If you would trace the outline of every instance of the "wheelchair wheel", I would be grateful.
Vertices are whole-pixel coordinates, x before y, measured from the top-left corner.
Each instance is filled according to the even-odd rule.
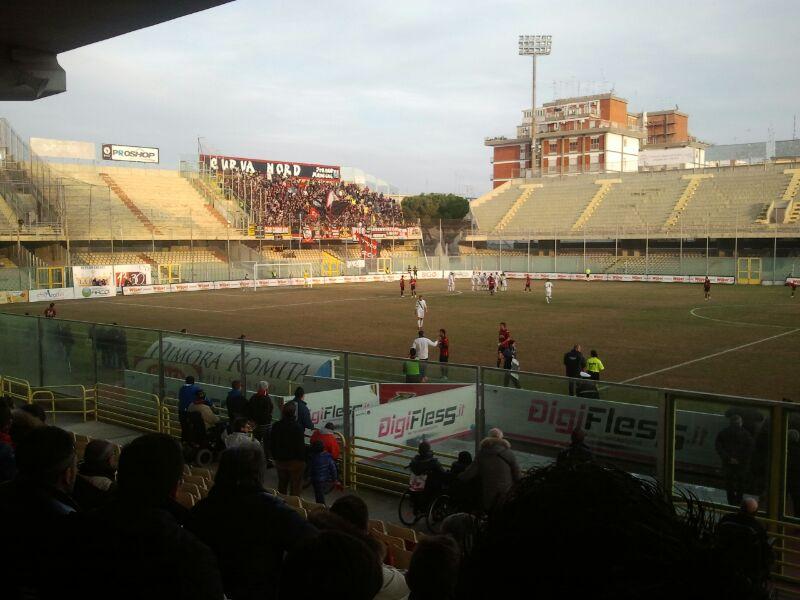
[[[455,511],[454,500],[446,494],[442,494],[432,501],[430,508],[426,517],[428,529],[432,532],[438,534],[441,530],[441,526],[444,519]]]
[[[412,496],[410,492],[406,491],[402,496],[398,508],[398,513],[399,519],[405,526],[412,526],[419,520],[420,516],[416,513]]]
[[[209,465],[213,462],[213,454],[211,450],[206,448],[203,448],[198,450],[196,455],[194,459],[195,464],[200,467],[205,467]]]

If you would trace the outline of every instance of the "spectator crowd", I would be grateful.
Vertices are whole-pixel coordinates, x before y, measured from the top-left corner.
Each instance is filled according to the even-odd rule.
[[[275,176],[271,178],[262,173],[251,174],[236,172],[225,175],[225,184],[240,201],[244,201],[260,219],[260,224],[267,226],[287,226],[293,223],[315,224],[332,229],[344,227],[372,227],[403,226],[404,220],[400,205],[390,198],[353,183],[338,181]]]

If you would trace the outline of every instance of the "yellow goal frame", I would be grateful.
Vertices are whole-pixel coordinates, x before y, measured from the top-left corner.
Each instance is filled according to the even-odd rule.
[[[39,289],[43,289],[62,288],[66,287],[66,267],[61,266],[59,267],[37,267],[36,274],[36,287]]]
[[[740,257],[737,261],[737,276],[736,280],[738,284],[753,285],[760,285],[762,281],[762,259],[758,257]]]
[[[174,263],[172,264],[162,264],[158,265],[159,284],[164,284],[179,283],[182,281],[181,276],[181,264]]]
[[[392,259],[389,257],[385,257],[381,258],[377,258],[377,270],[379,273],[390,274],[392,271]]]
[[[338,276],[343,273],[343,261],[327,254],[323,259],[321,266],[321,270],[322,276],[327,277]]]

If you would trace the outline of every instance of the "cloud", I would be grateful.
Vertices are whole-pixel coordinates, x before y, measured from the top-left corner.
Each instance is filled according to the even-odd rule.
[[[227,5],[67,53],[59,57],[68,74],[68,93],[33,103],[3,103],[0,110],[23,135],[159,146],[168,166],[196,151],[198,135],[214,150],[238,155],[355,166],[387,180],[407,192],[446,191],[481,193],[489,188],[489,150],[482,145],[484,136],[513,133],[530,101],[530,60],[517,56],[516,41],[519,33],[552,33],[554,54],[539,61],[538,100],[614,87],[616,94],[629,99],[631,111],[654,110],[678,105],[690,115],[690,130],[699,137],[721,143],[765,139],[771,126],[779,140],[790,137],[792,115],[800,110],[800,71],[789,64],[800,48],[793,26],[800,14],[797,1],[671,2],[668,10],[656,3],[576,2],[561,6],[536,0],[486,2],[464,1],[349,2],[240,0]]]

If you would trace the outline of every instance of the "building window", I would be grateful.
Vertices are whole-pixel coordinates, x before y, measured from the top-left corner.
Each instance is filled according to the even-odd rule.
[[[549,153],[557,153],[557,143],[555,142],[550,142],[549,145]]]
[[[578,144],[577,140],[570,140],[569,143],[569,151],[572,152],[576,152],[578,148]]]
[[[600,148],[599,137],[592,137],[591,140],[590,145],[590,149],[593,150],[599,150]]]

